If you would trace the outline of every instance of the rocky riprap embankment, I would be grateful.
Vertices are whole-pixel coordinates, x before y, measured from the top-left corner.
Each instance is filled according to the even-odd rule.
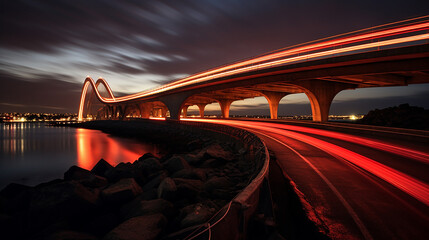
[[[226,204],[248,184],[254,174],[254,167],[244,157],[246,150],[233,151],[232,144],[211,141],[196,140],[187,143],[188,153],[172,154],[159,158],[149,154],[145,154],[133,163],[121,163],[114,167],[102,159],[89,171],[76,166],[71,167],[64,175],[64,179],[59,179],[32,187],[16,184],[10,184],[0,192],[0,222],[2,239],[158,239],[183,229],[204,223]]]

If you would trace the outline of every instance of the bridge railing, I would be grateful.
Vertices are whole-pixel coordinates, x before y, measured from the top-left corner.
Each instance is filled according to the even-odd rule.
[[[427,33],[429,29],[427,24],[429,21],[429,15],[405,20],[381,25],[341,34],[336,35],[303,43],[279,49],[266,53],[242,59],[238,61],[228,63],[217,66],[212,69],[219,69],[238,64],[248,62],[248,65],[242,65],[252,67],[257,62],[263,63],[267,61],[257,61],[255,60],[270,56],[278,56],[275,58],[289,58],[303,56],[301,55],[316,53],[325,50],[333,50],[353,46],[358,44],[375,43],[384,40],[390,40],[395,38],[412,36]],[[365,51],[379,50],[399,46],[394,44],[389,44],[389,46],[381,46],[373,46],[375,47],[366,49]],[[409,45],[415,45],[429,42],[425,39],[406,43]],[[194,74],[195,75],[203,74],[210,71],[210,70]],[[410,26],[420,25],[418,27],[410,27]],[[398,30],[398,28],[403,28],[402,30]],[[399,43],[403,46],[405,43]],[[349,55],[354,52],[348,52]]]

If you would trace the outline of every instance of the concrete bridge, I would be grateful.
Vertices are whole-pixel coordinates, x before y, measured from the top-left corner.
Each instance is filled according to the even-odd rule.
[[[154,89],[120,97],[115,97],[106,81],[101,78],[95,82],[89,77],[85,78],[79,109],[79,121],[86,119],[85,112],[93,98],[86,97],[89,86],[93,87],[96,98],[101,104],[94,117],[98,119],[123,119],[127,117],[138,117],[145,118],[162,116],[166,117],[169,112],[170,119],[179,119],[181,115],[186,117],[188,106],[198,105],[201,117],[204,117],[205,105],[217,102],[220,106],[223,118],[228,118],[231,103],[237,100],[264,96],[269,103],[271,118],[276,119],[280,100],[288,94],[305,93],[310,100],[312,111],[313,121],[322,122],[327,121],[332,100],[341,90],[372,87],[399,86],[422,83],[429,83],[429,16],[418,18],[384,25],[294,46],[199,73],[164,85]],[[101,96],[99,89],[100,83],[107,91],[107,96]]]

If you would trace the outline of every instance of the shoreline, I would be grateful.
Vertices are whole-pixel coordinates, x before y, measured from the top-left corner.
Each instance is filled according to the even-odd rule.
[[[160,141],[162,135],[150,135],[155,132],[174,131],[168,139],[168,144],[175,143],[168,154],[160,158],[146,154],[133,163],[121,163],[114,167],[102,160],[90,171],[74,166],[64,174],[64,179],[55,180],[32,187],[16,184],[12,184],[0,191],[0,195],[3,207],[1,213],[9,219],[6,223],[15,223],[22,218],[22,206],[28,206],[28,217],[25,226],[12,224],[8,229],[8,233],[29,232],[25,237],[38,238],[44,236],[55,236],[59,234],[88,234],[98,239],[108,239],[112,236],[121,235],[121,229],[128,225],[143,221],[158,222],[157,227],[146,231],[165,237],[172,233],[204,223],[248,185],[258,168],[247,162],[245,158],[246,149],[241,148],[234,142],[221,142],[202,136],[195,139],[196,133],[188,133],[181,130],[166,130],[165,126],[136,131],[136,123],[126,122],[126,128],[118,128],[119,122],[103,122],[104,133],[114,134],[148,140]],[[115,209],[114,213],[107,211],[111,216],[116,216],[116,222],[124,220],[116,226],[101,230],[87,229],[77,226],[75,222],[102,217],[108,208]],[[54,218],[55,222],[66,222],[63,227],[52,226],[53,221],[46,218],[46,213],[53,213],[65,211],[63,215]],[[142,212],[141,216],[125,217],[126,209],[133,209],[127,212]],[[59,201],[52,205],[52,196],[61,196]],[[148,214],[147,205],[159,212]],[[86,123],[88,129],[96,129],[94,123]],[[97,170],[101,166],[110,170],[104,172]],[[76,210],[76,213],[69,213],[64,207]],[[88,210],[84,213],[77,214],[79,208]],[[113,226],[112,222],[104,225]],[[64,194],[68,196],[63,199]]]

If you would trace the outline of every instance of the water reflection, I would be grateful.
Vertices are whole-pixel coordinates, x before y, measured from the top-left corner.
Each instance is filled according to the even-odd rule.
[[[155,145],[141,144],[129,139],[121,138],[111,136],[96,130],[80,129],[76,129],[77,149],[77,165],[86,169],[91,169],[96,164],[98,160],[102,158],[114,166],[121,162],[131,162],[137,159],[142,155],[149,152],[157,156],[157,149]]]
[[[43,123],[12,123],[8,124],[0,123],[0,190],[10,182],[15,182],[29,185],[33,185],[57,178],[62,178],[64,173],[70,166],[76,165],[90,170],[97,163],[99,159],[103,158],[111,164],[115,166],[120,162],[130,162],[136,160],[140,156],[148,152],[150,152],[156,155],[158,151],[157,147],[150,144],[143,144],[133,140],[121,138],[113,137],[96,130],[78,129],[63,127],[53,127],[47,126]]]

